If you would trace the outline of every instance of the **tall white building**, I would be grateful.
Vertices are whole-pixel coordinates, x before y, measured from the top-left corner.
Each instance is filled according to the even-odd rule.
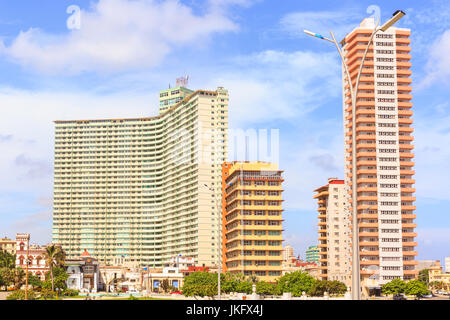
[[[379,32],[375,35],[362,70],[356,106],[357,205],[359,224],[359,243],[362,286],[364,290],[378,289],[384,284],[396,278],[410,280],[417,276],[414,258],[417,254],[415,237],[417,237],[415,219],[415,189],[413,153],[412,103],[410,39],[410,29],[390,27],[386,32]],[[368,18],[347,35],[343,41],[343,51],[354,87],[356,79],[364,52],[375,26],[374,18]],[[349,187],[349,197],[351,193],[352,175],[352,113],[351,96],[347,77],[344,73],[344,117],[345,133],[346,183]]]
[[[169,96],[178,97],[182,92],[182,99],[170,100],[156,117],[120,119],[60,120],[55,122],[53,242],[61,244],[69,259],[77,258],[86,249],[102,263],[111,264],[115,258],[126,257],[128,261],[144,266],[161,267],[173,257],[179,255],[192,257],[197,265],[215,266],[218,261],[218,248],[220,239],[219,226],[221,214],[217,209],[216,201],[221,202],[221,163],[227,160],[228,91],[220,87],[214,91],[201,90],[193,91],[177,88],[178,92],[162,91],[161,102]]]

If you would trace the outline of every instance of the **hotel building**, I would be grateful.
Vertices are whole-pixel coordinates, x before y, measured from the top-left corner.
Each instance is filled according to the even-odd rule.
[[[313,197],[318,200],[319,223],[318,221],[319,244],[318,244],[320,259],[319,257],[320,275],[321,279],[326,280],[337,280],[342,282],[349,286],[351,285],[351,258],[350,245],[351,241],[350,232],[350,222],[348,213],[347,190],[343,180],[339,180],[336,178],[330,178],[328,184],[315,190],[318,193]]]
[[[314,263],[318,264],[319,262],[320,257],[319,250],[318,246],[309,246],[305,253],[305,262],[308,263]]]
[[[223,174],[222,186],[223,190],[223,199],[222,203],[223,215],[223,268],[225,272],[242,273],[246,276],[255,276],[264,281],[274,281],[281,276],[282,268],[283,253],[282,242],[282,181],[282,173],[276,164],[261,162],[226,162],[222,164]]]
[[[151,117],[120,119],[66,120],[55,121],[54,200],[53,227],[53,242],[61,244],[70,259],[78,258],[85,249],[103,264],[110,264],[118,257],[126,257],[133,263],[159,269],[174,256],[182,255],[194,258],[195,264],[208,266],[217,265],[219,259],[218,252],[220,237],[219,226],[221,215],[214,200],[221,197],[222,164],[227,158],[228,104],[228,91],[220,87],[214,91],[200,90],[194,91],[181,87],[160,92],[160,115]]]
[[[357,199],[361,284],[366,293],[368,289],[379,289],[381,285],[397,278],[409,280],[417,276],[414,258],[417,254],[415,236],[415,201],[413,149],[412,106],[410,30],[392,27],[385,32],[378,32],[373,39],[373,43],[370,47],[362,71],[356,105],[356,133]],[[341,42],[353,85],[355,87],[357,75],[369,38],[375,27],[374,18],[367,18]],[[343,88],[346,180],[351,198],[352,174],[352,112],[351,95],[347,77],[344,73]]]

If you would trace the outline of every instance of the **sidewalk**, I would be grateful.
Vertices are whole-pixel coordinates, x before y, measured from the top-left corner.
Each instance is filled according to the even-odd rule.
[[[9,294],[11,292],[0,292],[0,300],[6,300],[6,298]]]

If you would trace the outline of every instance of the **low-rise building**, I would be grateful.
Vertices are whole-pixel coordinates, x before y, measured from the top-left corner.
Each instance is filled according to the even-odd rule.
[[[187,268],[195,265],[195,262],[193,257],[178,255],[179,256],[172,257],[170,261],[166,266],[167,267],[176,267],[180,269],[187,269]]]
[[[17,254],[16,253],[16,241],[10,239],[6,237],[0,239],[0,251],[4,251],[13,255]]]
[[[168,286],[172,287],[176,291],[180,291],[183,285],[184,276],[182,272],[181,272],[179,268],[169,267],[165,267],[159,272],[149,272],[143,275],[144,282],[144,286],[147,292],[162,292],[163,290],[162,285],[164,281],[167,281]]]
[[[436,263],[440,263],[439,260],[417,260],[417,265],[415,266],[415,270],[420,271],[426,269],[428,269]]]
[[[66,271],[69,277],[66,282],[69,289],[91,292],[97,292],[100,288],[100,270],[98,261],[94,258],[85,250],[79,259],[66,259],[65,263],[66,267]]]
[[[439,260],[437,260],[433,265],[428,268],[429,270],[429,283],[438,282],[442,283],[442,290],[446,291],[450,291],[450,273],[448,273],[444,272]]]

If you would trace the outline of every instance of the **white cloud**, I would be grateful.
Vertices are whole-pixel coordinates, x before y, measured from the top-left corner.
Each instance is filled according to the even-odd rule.
[[[425,197],[443,200],[450,200],[450,195],[448,191],[450,186],[450,171],[447,169],[450,162],[450,150],[448,146],[450,145],[450,116],[441,116],[438,120],[435,118],[436,114],[432,114],[432,118],[423,116],[419,119],[415,119],[415,126],[416,131],[415,135],[416,173],[415,177],[416,181],[417,195],[421,197]]]
[[[337,96],[340,92],[340,66],[335,53],[324,53],[320,54],[307,51],[299,51],[291,53],[269,50],[238,58],[232,61],[232,65],[215,80],[212,86],[210,81],[206,83],[207,87],[213,87],[217,85],[221,85],[230,90],[230,123],[236,127],[280,120],[292,121],[312,111],[322,104]]]
[[[61,73],[76,74],[86,71],[113,72],[140,68],[157,66],[173,49],[188,45],[202,46],[212,34],[220,32],[238,31],[238,26],[226,16],[226,10],[210,10],[203,15],[196,15],[191,8],[178,1],[170,0],[163,1],[147,0],[128,1],[124,0],[101,0],[88,10],[82,10],[81,15],[81,28],[62,35],[54,35],[35,28],[20,33],[9,47],[0,42],[0,51],[9,58],[25,67],[30,67],[49,74]]]
[[[429,53],[428,61],[426,65],[426,75],[424,79],[419,83],[418,87],[419,89],[430,86],[432,84],[438,82],[443,82],[448,85],[450,78],[450,54],[449,56],[450,48],[450,29],[444,32],[441,37],[438,38],[430,48]]]

